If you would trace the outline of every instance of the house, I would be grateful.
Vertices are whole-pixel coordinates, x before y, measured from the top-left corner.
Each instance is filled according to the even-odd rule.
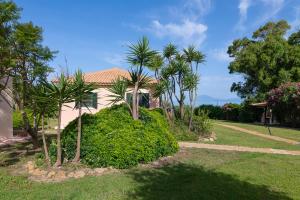
[[[12,105],[9,105],[12,103],[11,94],[12,82],[8,78],[7,87],[6,89],[1,91],[0,100],[0,141],[2,137],[3,138],[12,138],[13,136],[13,131],[12,112]],[[1,82],[2,83],[6,85],[4,82],[6,82],[6,77],[4,81],[4,79],[0,80]]]
[[[88,73],[85,73],[84,78],[86,82],[90,83],[94,83],[97,87],[93,92],[88,99],[85,100],[85,104],[88,108],[82,106],[82,113],[96,113],[100,110],[107,107],[112,106],[109,95],[111,94],[107,89],[112,86],[114,80],[118,78],[124,77],[129,78],[129,74],[126,70],[118,68],[112,68],[100,71]],[[140,90],[140,95],[139,102],[140,106],[143,106],[149,108],[154,108],[159,107],[159,99],[153,97],[153,85],[157,82],[153,79],[150,84],[149,88],[145,88]],[[77,117],[78,117],[78,111],[75,107],[75,101],[64,105],[62,109],[62,115],[61,128],[63,129],[66,125]],[[126,94],[126,100],[132,98],[132,90],[133,89],[129,88]]]

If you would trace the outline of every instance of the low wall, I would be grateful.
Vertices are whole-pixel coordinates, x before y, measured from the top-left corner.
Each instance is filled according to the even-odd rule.
[[[11,100],[9,96],[3,91],[2,92],[0,96],[0,137],[4,137],[9,138],[13,137],[13,130],[12,113],[12,109],[8,102],[11,103]],[[7,85],[11,88],[12,85],[10,80],[10,83]],[[5,99],[1,96],[4,96],[6,100],[3,100]]]

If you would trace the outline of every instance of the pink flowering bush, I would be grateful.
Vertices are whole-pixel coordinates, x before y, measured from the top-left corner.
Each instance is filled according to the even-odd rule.
[[[289,83],[283,84],[277,88],[271,90],[268,94],[268,99],[267,97],[268,104],[271,108],[272,107],[276,115],[280,122],[294,126],[299,126],[300,124],[300,82],[293,82]]]

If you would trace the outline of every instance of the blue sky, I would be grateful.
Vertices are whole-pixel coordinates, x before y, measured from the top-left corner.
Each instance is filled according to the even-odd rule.
[[[286,19],[291,25],[293,30],[298,30],[300,23],[300,0],[294,0],[164,0],[130,0],[126,1],[118,0],[103,1],[91,0],[15,0],[17,4],[23,8],[22,21],[30,21],[39,26],[43,27],[44,33],[44,44],[59,52],[51,64],[58,72],[61,66],[65,66],[65,58],[67,58],[69,68],[71,72],[80,67],[84,72],[95,71],[116,66],[128,68],[125,57],[128,43],[133,43],[143,36],[148,36],[152,49],[162,50],[163,46],[173,41],[180,49],[194,43],[206,56],[206,63],[201,66],[201,80],[199,90],[200,95],[206,95],[222,99],[236,97],[234,93],[230,93],[230,87],[233,81],[241,80],[238,75],[230,75],[227,68],[230,60],[226,53],[228,45],[235,39],[251,35],[251,33],[266,22],[272,20]]]

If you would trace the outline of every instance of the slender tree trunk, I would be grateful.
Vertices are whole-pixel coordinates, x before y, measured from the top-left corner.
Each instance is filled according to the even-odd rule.
[[[136,82],[134,88],[133,92],[132,107],[132,116],[134,120],[137,120],[138,119],[137,106],[138,106],[137,103],[137,97],[138,93],[137,95],[138,86],[138,82]]]
[[[193,90],[189,91],[190,106],[190,110],[189,123],[189,131],[191,131],[192,127],[193,114],[194,108],[193,101],[194,103],[194,97]]]
[[[139,92],[137,89],[137,93],[135,94],[137,94],[136,99],[136,107],[137,109],[136,108],[137,112],[136,110],[137,116],[138,119],[139,117]]]
[[[184,118],[184,105],[182,99],[179,104],[180,115],[180,119],[183,120]]]
[[[58,121],[57,137],[57,159],[55,165],[57,167],[61,166],[62,162],[62,156],[61,141],[61,133],[60,129],[61,123],[61,113],[62,105],[59,105]]]
[[[183,120],[184,118],[184,96],[183,91],[184,90],[180,89],[181,90],[180,93],[180,99],[179,103],[180,109],[180,119]],[[179,87],[181,88],[181,86]]]
[[[175,108],[172,96],[172,92],[169,91],[169,89],[167,90],[171,104],[171,113],[172,117],[171,115],[172,119],[174,119],[175,115]]]
[[[81,102],[79,100],[78,104],[79,108],[78,117],[78,128],[77,141],[77,145],[76,154],[73,160],[73,162],[78,162],[80,161],[80,157],[81,141],[81,130],[82,126],[81,119],[82,110],[81,106]]]
[[[21,112],[23,120],[24,125],[24,129],[31,137],[33,145],[34,148],[38,148],[39,147],[37,134],[37,130],[32,128],[26,112],[25,112],[23,108],[21,108]]]
[[[47,164],[49,168],[51,164],[50,160],[50,157],[48,151],[47,145],[45,137],[44,122],[44,114],[42,114],[42,138],[44,151],[45,155],[45,159],[47,163]]]
[[[162,100],[161,104],[163,108],[165,115],[166,116],[169,123],[169,124],[173,124],[171,118],[170,113],[168,111],[167,106],[167,102],[166,104],[167,100],[166,95],[162,95],[164,100]]]

